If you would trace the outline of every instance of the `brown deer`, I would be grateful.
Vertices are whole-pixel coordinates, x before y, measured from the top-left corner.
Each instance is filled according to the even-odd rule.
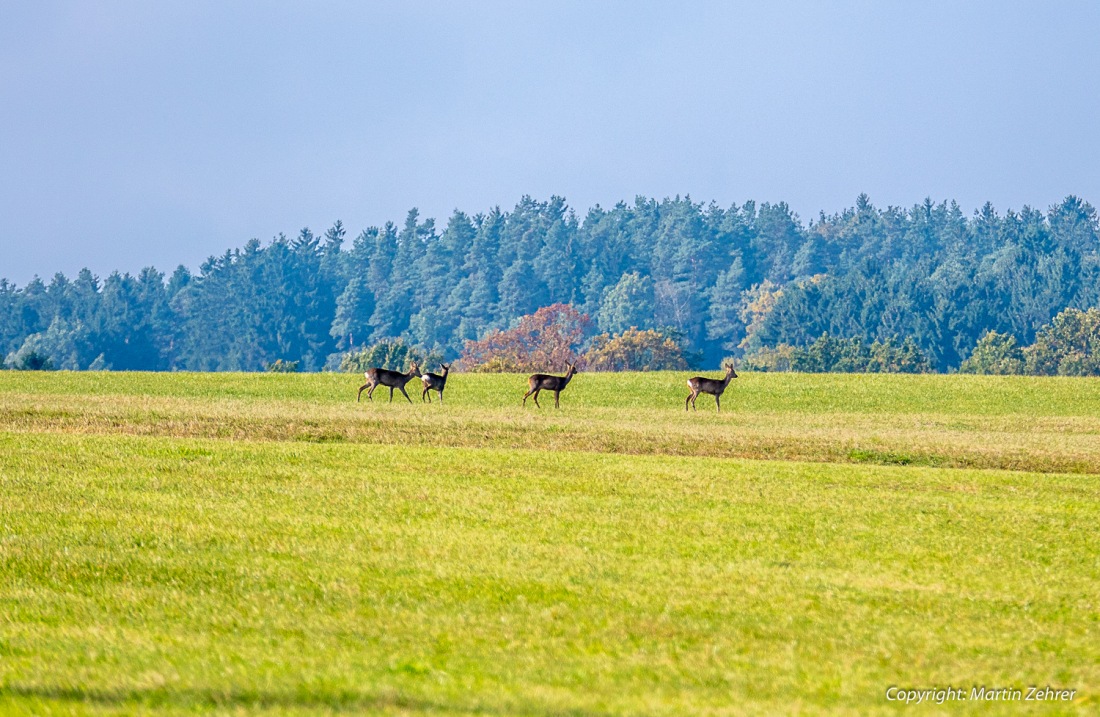
[[[685,411],[690,403],[691,410],[695,411],[695,402],[700,392],[715,396],[718,413],[720,410],[720,397],[732,379],[737,377],[734,364],[726,364],[727,371],[724,379],[719,380],[702,377],[694,377],[688,380],[687,383],[691,391],[685,403]]]
[[[438,391],[441,404],[443,403],[443,393],[446,383],[449,370],[449,365],[439,363],[442,373],[440,374],[430,373],[422,374],[421,379],[423,383],[422,403],[426,397],[428,402],[431,404],[430,391]]]
[[[390,402],[392,402],[394,389],[400,390],[407,400],[411,401],[405,389],[405,385],[415,376],[421,375],[416,362],[412,361],[409,373],[405,373],[374,367],[365,372],[367,383],[360,387],[357,397],[359,403],[363,390],[369,388],[368,399],[372,401],[373,391],[379,386],[389,387],[390,393]]]
[[[529,391],[523,396],[523,403],[525,407],[526,399],[533,394],[536,407],[542,408],[538,401],[538,395],[541,390],[553,391],[555,399],[555,408],[559,408],[559,400],[560,392],[565,389],[571,379],[577,372],[575,363],[571,363],[565,376],[555,376],[543,374],[535,374],[529,377]]]

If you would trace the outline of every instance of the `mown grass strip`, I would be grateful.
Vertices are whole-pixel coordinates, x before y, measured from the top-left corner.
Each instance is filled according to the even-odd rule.
[[[240,712],[465,712],[495,714],[717,714],[785,711],[866,713],[885,709],[883,692],[889,684],[1058,684],[1080,689],[1079,709],[1100,689],[1100,536],[1086,528],[1100,519],[1100,485],[1081,476],[535,451],[61,435],[0,434],[0,704],[47,713],[229,710]]]
[[[601,452],[637,455],[672,455],[894,464],[1100,474],[1100,418],[1088,416],[974,416],[858,413],[850,414],[728,411],[721,414],[633,408],[571,407],[562,411],[509,408],[373,404],[316,405],[285,399],[258,402],[237,398],[184,398],[104,395],[90,402],[71,405],[54,394],[9,393],[0,395],[0,430],[279,441],[366,443]]]

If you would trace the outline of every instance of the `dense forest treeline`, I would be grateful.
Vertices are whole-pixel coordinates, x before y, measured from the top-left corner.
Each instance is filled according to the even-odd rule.
[[[369,228],[350,240],[339,221],[319,237],[306,228],[292,238],[281,235],[265,245],[255,240],[204,262],[196,274],[181,266],[169,276],[149,267],[136,276],[115,273],[101,280],[85,269],[72,279],[58,274],[47,282],[36,278],[21,288],[0,280],[0,354],[11,366],[22,356],[46,358],[53,367],[164,370],[261,370],[276,360],[298,363],[305,371],[337,366],[344,352],[395,337],[449,359],[458,356],[466,344],[553,303],[570,304],[593,319],[593,331],[616,334],[631,328],[662,330],[704,367],[715,367],[724,356],[784,346],[811,346],[822,337],[915,344],[934,370],[957,370],[987,331],[995,331],[1025,346],[1060,310],[1100,306],[1100,228],[1095,208],[1073,195],[1044,212],[1030,208],[998,214],[990,204],[968,217],[955,203],[925,201],[908,208],[877,208],[862,194],[851,209],[803,223],[786,204],[703,205],[686,198],[637,200],[576,215],[559,196],[543,202],[525,196],[510,212],[497,208],[473,216],[457,210],[442,228],[412,209],[403,223]]]

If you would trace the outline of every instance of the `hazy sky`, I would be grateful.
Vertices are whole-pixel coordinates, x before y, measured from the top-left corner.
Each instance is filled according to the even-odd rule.
[[[61,2],[30,0],[0,4],[0,275],[17,282],[87,266],[97,273],[197,265],[210,254],[306,226],[319,233],[340,218],[352,234],[387,220],[401,221],[413,205],[442,224],[455,207],[471,212],[513,205],[523,195],[563,195],[581,215],[593,204],[679,194],[724,205],[749,199],[787,202],[805,218],[851,206],[862,191],[880,206],[956,198],[968,213],[989,199],[1000,210],[1025,204],[1045,208],[1071,192],[1100,205],[1100,2],[811,2],[799,3],[499,2]]]

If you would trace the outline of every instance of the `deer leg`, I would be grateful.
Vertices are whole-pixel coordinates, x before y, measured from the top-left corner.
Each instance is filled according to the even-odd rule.
[[[687,411],[689,407],[689,405],[693,396],[693,394],[689,393],[689,395],[686,399],[685,404],[685,411]]]
[[[696,410],[696,402],[698,394],[699,393],[695,393],[692,397],[691,404],[692,408],[692,412]]]
[[[443,402],[443,391],[442,387],[439,391],[439,398],[442,405]]]
[[[412,403],[410,398],[406,391],[405,387],[403,386],[399,386],[398,388],[410,404]]]
[[[373,401],[372,397],[373,391],[377,388],[377,384],[372,384],[368,393],[368,399],[372,401]]]
[[[369,388],[367,387],[371,384],[364,384],[364,385],[360,387],[357,396],[357,402],[359,402],[361,397],[361,395],[364,389]]]
[[[533,393],[533,390],[530,390],[524,395],[522,403],[524,407],[526,402],[526,401],[529,396]]]
[[[534,401],[537,407],[541,408],[541,406],[538,401],[538,396],[541,389],[536,389],[534,392]]]
[[[561,391],[555,391],[554,395],[555,397],[555,408],[560,408],[559,402],[560,392]]]
[[[720,413],[720,395],[716,395],[716,400],[717,412]]]
[[[426,387],[423,389],[422,396],[422,402],[424,402],[426,396],[428,401],[430,404],[431,400],[429,394],[429,389],[430,388]]]
[[[393,397],[394,387],[390,386],[389,389],[389,402],[392,403]]]

